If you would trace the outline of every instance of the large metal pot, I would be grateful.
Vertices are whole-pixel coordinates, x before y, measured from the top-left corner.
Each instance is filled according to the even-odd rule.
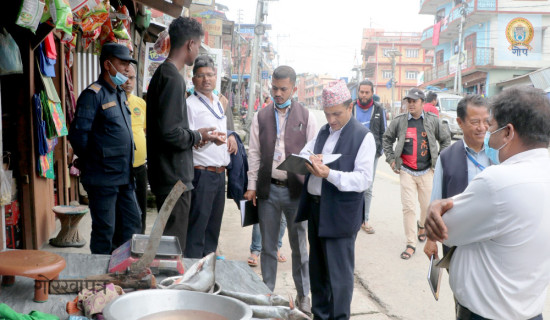
[[[205,311],[222,316],[230,320],[248,320],[252,318],[252,312],[250,307],[241,301],[223,296],[182,290],[167,290],[153,289],[134,292],[121,296],[106,306],[103,313],[107,320],[137,320],[143,317],[164,311],[181,310],[194,310]]]

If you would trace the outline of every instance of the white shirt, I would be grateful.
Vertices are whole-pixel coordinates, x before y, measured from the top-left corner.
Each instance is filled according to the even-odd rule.
[[[369,132],[364,138],[359,148],[354,164],[354,171],[350,172],[344,172],[331,169],[327,178],[328,181],[337,187],[339,191],[346,192],[363,192],[368,189],[372,181],[374,157],[376,152],[376,145],[373,135]],[[330,127],[329,130],[329,135],[323,147],[322,154],[332,154],[341,134],[343,128],[334,132]],[[307,187],[308,193],[320,196],[322,188],[322,178],[311,175]],[[308,142],[299,154],[303,155],[310,155],[309,150],[313,152],[318,133],[313,140]]]
[[[450,285],[459,303],[473,312],[489,319],[528,319],[541,313],[545,302],[547,287],[550,282],[550,158],[547,149],[534,149],[514,155],[499,165],[489,167],[475,177],[464,192],[454,197],[454,207],[443,215],[443,219],[448,229],[448,239],[443,243],[449,246],[458,246],[451,260],[450,269]]]
[[[227,133],[227,121],[219,100],[217,96],[213,94],[213,102],[207,97],[198,91],[194,91],[210,106],[210,110],[201,102],[197,96],[193,94],[187,98],[188,114],[189,125],[190,129],[196,130],[200,128],[209,127],[216,127],[217,131]],[[193,148],[193,160],[194,166],[212,166],[216,167],[227,166],[230,161],[230,156],[227,148],[227,144],[223,144],[218,146],[209,141],[204,147],[197,149]],[[212,112],[214,112],[219,116],[223,119],[218,119]]]

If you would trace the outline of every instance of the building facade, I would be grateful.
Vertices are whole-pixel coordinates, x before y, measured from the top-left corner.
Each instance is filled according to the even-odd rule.
[[[421,37],[421,33],[409,32],[387,32],[382,29],[374,29],[368,28],[363,30],[362,45],[362,68],[361,66],[362,77],[368,79],[374,83],[375,89],[375,93],[381,98],[381,103],[388,107],[392,104],[392,86],[395,103],[394,106],[399,107],[399,103],[408,92],[411,89],[417,86],[425,70],[431,67],[433,63],[433,56],[431,52],[421,47],[420,43]],[[395,73],[394,82],[392,85],[392,54],[395,58]]]
[[[425,72],[423,85],[450,89],[454,88],[455,74],[460,65],[463,91],[458,93],[476,93],[490,96],[500,92],[497,83],[523,75],[548,65],[550,61],[550,46],[548,26],[550,22],[550,1],[524,0],[420,0],[420,14],[434,15],[434,25],[425,29],[422,34],[422,48],[434,50],[435,64]],[[460,23],[463,22],[462,45],[459,46]]]

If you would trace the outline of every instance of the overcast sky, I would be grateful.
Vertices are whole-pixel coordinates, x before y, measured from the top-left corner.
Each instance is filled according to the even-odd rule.
[[[269,35],[274,46],[280,52],[280,64],[287,64],[295,68],[298,73],[327,73],[335,77],[350,76],[356,60],[360,64],[361,58],[360,47],[363,27],[383,28],[388,31],[420,32],[434,22],[433,16],[427,15],[418,15],[420,0],[384,0],[380,1],[366,0],[279,0],[268,2],[268,14],[265,23],[273,25]],[[228,6],[230,10],[226,14],[230,20],[238,22],[238,10],[243,9],[242,23],[254,23],[257,0],[217,0],[217,2]]]

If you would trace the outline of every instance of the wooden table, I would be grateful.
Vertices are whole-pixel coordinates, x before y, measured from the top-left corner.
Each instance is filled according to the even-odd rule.
[[[33,302],[34,290],[34,279],[19,277],[16,281],[14,286],[0,288],[0,301],[6,304],[16,311],[25,314],[35,310],[56,315],[63,319],[67,319],[68,315],[65,309],[67,302],[74,300],[77,294],[54,295],[50,295],[48,301],[43,303],[37,303]],[[223,289],[254,294],[261,294],[270,293],[270,291],[261,280],[250,268],[245,261],[228,261],[218,260],[216,263],[216,280]],[[81,278],[92,275],[97,275],[106,273],[110,255],[97,255],[74,253],[56,253],[66,259],[66,267],[59,276],[60,279]],[[184,259],[186,270],[197,260],[191,259]]]

